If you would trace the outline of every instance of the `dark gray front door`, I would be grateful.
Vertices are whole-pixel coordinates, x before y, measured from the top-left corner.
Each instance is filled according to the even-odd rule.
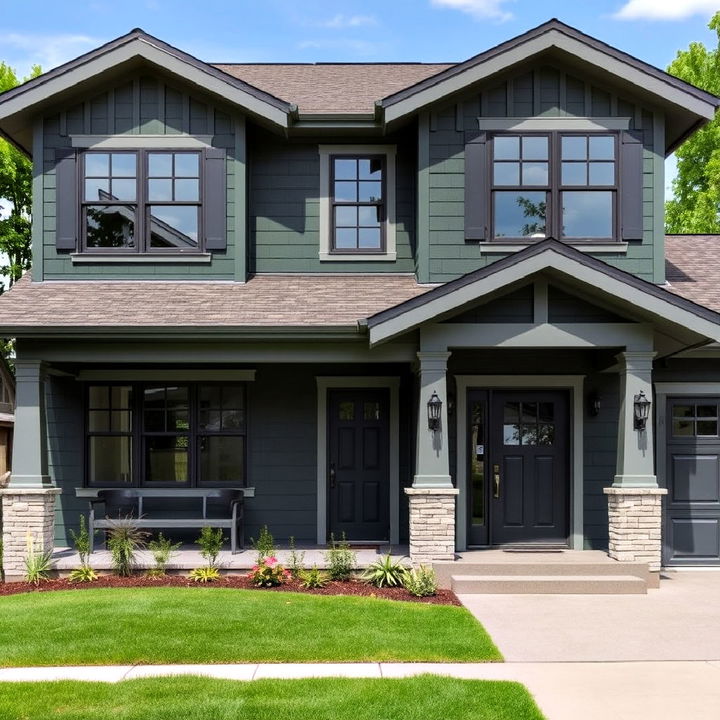
[[[328,397],[328,487],[329,531],[339,538],[344,532],[348,540],[361,541],[389,540],[389,394],[387,389],[362,389],[331,390]]]
[[[668,491],[666,502],[663,557],[666,565],[720,565],[720,442],[718,423],[718,409],[720,397],[668,398],[666,430],[667,451],[666,464],[666,479]]]
[[[490,536],[492,544],[534,543],[565,544],[568,538],[568,492],[569,484],[568,461],[568,399],[566,391],[547,391],[519,390],[515,391],[493,391],[489,424],[490,464],[486,474],[490,495]]]

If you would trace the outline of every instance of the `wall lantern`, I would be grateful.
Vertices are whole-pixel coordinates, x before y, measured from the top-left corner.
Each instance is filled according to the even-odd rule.
[[[433,393],[427,404],[428,422],[428,428],[434,431],[438,430],[440,426],[441,411],[442,407],[442,401],[434,390]]]
[[[634,429],[642,431],[646,430],[646,425],[649,415],[651,403],[642,390],[640,393],[634,396],[634,402],[633,406],[634,410]]]
[[[592,417],[596,417],[599,415],[601,406],[601,397],[596,391],[592,391],[587,398],[587,408],[588,414]]]

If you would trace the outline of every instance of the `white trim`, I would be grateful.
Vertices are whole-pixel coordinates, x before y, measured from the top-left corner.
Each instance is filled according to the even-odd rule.
[[[626,254],[628,249],[628,242],[613,241],[605,243],[589,243],[581,244],[565,243],[582,252],[596,254],[604,253],[619,254]],[[519,252],[534,243],[506,243],[491,241],[477,242],[480,254],[505,254]]]
[[[81,381],[210,381],[234,381],[253,382],[256,377],[256,369],[218,370],[197,369],[179,370],[168,369],[160,370],[141,370],[85,369],[78,372],[77,379]]]
[[[346,376],[332,377],[316,376],[317,388],[317,543],[325,546],[327,538],[327,391],[332,388],[388,388],[390,392],[389,445],[389,509],[390,543],[396,546],[399,542],[399,493],[400,489],[399,468],[400,457],[399,448],[400,425],[399,420],[399,398],[400,378],[385,376]]]
[[[168,264],[177,263],[200,264],[210,264],[212,260],[212,253],[193,253],[182,254],[146,253],[122,253],[116,254],[112,253],[71,253],[72,264],[143,264],[147,263]]]
[[[201,135],[193,136],[185,134],[126,134],[109,136],[105,135],[94,135],[78,134],[71,136],[71,146],[77,148],[91,148],[95,149],[108,148],[204,148],[212,146],[212,135]]]
[[[396,239],[396,145],[368,145],[359,144],[355,145],[319,145],[320,165],[319,214],[319,261],[348,262],[361,262],[395,261],[397,256]],[[385,155],[386,160],[385,167],[386,171],[385,186],[386,198],[385,253],[350,254],[331,253],[330,230],[330,156],[335,154],[352,154]]]
[[[467,549],[467,476],[465,461],[467,451],[466,444],[467,389],[472,388],[522,387],[527,388],[566,388],[571,390],[571,414],[572,430],[570,440],[571,463],[569,544],[571,549],[580,550],[584,549],[584,526],[583,509],[584,487],[584,445],[583,441],[584,423],[584,375],[455,375],[457,392],[456,401],[457,406],[456,455],[456,485],[460,492],[457,505],[456,530],[456,539],[457,549],[461,551]]]
[[[508,130],[519,131],[560,131],[564,130],[575,131],[628,130],[630,126],[631,118],[627,117],[588,117],[566,116],[541,116],[539,117],[478,117],[478,125],[480,130],[493,131],[504,131]]]

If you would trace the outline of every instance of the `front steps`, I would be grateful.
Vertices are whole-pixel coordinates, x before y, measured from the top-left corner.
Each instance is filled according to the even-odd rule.
[[[437,574],[440,587],[449,588],[458,594],[646,594],[649,588],[660,586],[658,573],[650,573],[646,563],[621,563],[611,559],[604,553],[589,551],[566,551],[559,553],[506,553],[497,550],[464,552],[455,562],[436,562],[433,566]]]

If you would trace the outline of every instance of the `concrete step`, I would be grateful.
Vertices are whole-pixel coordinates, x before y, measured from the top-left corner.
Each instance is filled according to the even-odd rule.
[[[647,594],[648,583],[642,578],[627,574],[552,574],[544,575],[535,573],[526,575],[514,574],[453,574],[451,578],[451,589],[458,594]]]

